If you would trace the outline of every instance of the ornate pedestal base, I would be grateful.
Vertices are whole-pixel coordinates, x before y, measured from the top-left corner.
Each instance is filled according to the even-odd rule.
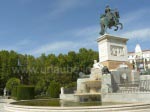
[[[128,39],[120,37],[110,35],[106,34],[97,39],[99,50],[99,57],[100,63],[101,63],[105,66],[107,66],[109,70],[118,68],[119,66],[120,65],[124,63],[124,64],[128,65],[129,68],[132,68],[130,64],[128,63],[128,59],[127,48],[126,44],[128,40]]]
[[[132,69],[132,65],[128,62],[120,61],[103,61],[105,62],[100,62],[105,66],[107,66],[109,70],[116,69],[120,66],[119,65],[123,64],[123,63],[127,65],[128,65],[129,68]]]

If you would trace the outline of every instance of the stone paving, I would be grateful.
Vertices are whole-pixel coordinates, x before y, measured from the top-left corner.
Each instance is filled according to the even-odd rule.
[[[12,99],[4,99],[1,95],[0,98],[0,112],[9,112],[4,110],[4,105],[13,101]]]
[[[0,112],[4,112],[4,106],[3,108],[4,105],[4,101],[3,103],[2,99],[0,99]]]

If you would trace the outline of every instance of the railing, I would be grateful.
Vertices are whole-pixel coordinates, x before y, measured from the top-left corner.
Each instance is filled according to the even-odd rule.
[[[150,75],[150,69],[145,70],[147,71],[142,70],[144,71],[140,71],[140,75]]]
[[[140,81],[140,91],[146,91],[150,92],[150,80],[144,80]]]
[[[150,92],[150,80],[142,80],[140,81],[126,82],[120,84],[116,83],[115,84],[116,88],[117,86],[117,91],[115,92],[120,93],[128,93],[143,92]]]

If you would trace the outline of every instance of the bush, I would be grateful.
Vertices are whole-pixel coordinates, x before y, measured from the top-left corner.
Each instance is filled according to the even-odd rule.
[[[60,93],[60,84],[56,82],[51,82],[49,87],[48,88],[47,92],[48,96],[49,96],[53,98],[58,98]]]
[[[17,89],[17,100],[27,100],[34,99],[35,93],[34,95],[34,91],[35,87],[33,86],[18,86]]]
[[[73,82],[69,83],[69,84],[64,87],[66,88],[73,88],[77,87],[77,82]]]
[[[6,87],[7,91],[12,92],[12,89],[17,86],[20,85],[20,79],[16,78],[12,78],[8,80],[6,84]]]
[[[14,87],[11,92],[11,96],[16,98],[17,96],[17,87]]]
[[[46,89],[46,84],[44,80],[39,80],[41,81],[38,81],[35,87],[35,91],[36,95],[40,95],[41,93],[45,93],[47,88]]]

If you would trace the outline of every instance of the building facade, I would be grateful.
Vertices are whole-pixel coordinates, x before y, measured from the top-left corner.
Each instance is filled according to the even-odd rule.
[[[133,68],[133,69],[138,70],[145,70],[150,69],[150,50],[142,50],[139,44],[137,44],[135,48],[135,52],[128,52],[128,61],[132,64]]]

